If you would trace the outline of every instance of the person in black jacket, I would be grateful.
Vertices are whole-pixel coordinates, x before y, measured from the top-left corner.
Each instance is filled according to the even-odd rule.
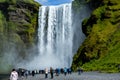
[[[51,66],[50,69],[51,79],[53,79],[53,70]]]

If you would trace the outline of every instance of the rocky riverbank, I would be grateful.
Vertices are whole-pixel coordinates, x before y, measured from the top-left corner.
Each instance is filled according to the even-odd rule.
[[[75,73],[69,74],[65,76],[64,74],[60,74],[59,76],[55,76],[54,74],[54,78],[52,80],[116,80],[120,80],[120,73],[106,73],[92,72],[83,72],[82,74],[78,75],[78,73]],[[26,77],[28,78],[23,77],[25,78],[20,78],[19,80],[51,80],[50,78],[51,77],[50,74],[49,74],[47,79],[45,79],[45,75],[43,74],[38,74],[36,75],[34,77],[30,76]],[[7,79],[2,79],[4,78],[0,79],[1,80],[9,80]],[[0,77],[2,76],[1,74]]]

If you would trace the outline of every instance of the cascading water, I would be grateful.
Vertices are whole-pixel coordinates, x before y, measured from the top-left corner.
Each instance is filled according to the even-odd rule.
[[[39,59],[42,66],[43,67],[51,67],[49,66],[56,67],[69,67],[71,65],[73,53],[72,54],[73,38],[73,34],[72,17],[72,9],[71,4],[65,4],[63,5],[56,6],[52,6],[46,7],[48,6],[42,6],[39,11],[39,21],[38,38],[39,38],[38,41],[39,55]]]
[[[38,55],[33,58],[33,55],[32,58],[30,56],[31,61],[27,62],[29,61],[21,62],[21,63],[17,65],[17,67],[21,67],[29,69],[43,69],[47,67],[60,68],[67,67],[71,67],[72,61],[72,59],[74,55],[80,46],[83,41],[84,41],[85,37],[85,36],[82,31],[81,26],[81,24],[84,18],[88,17],[90,13],[89,9],[85,6],[87,5],[81,5],[80,11],[78,13],[76,12],[75,11],[73,16],[72,4],[70,3],[66,4],[64,4],[56,6],[41,6],[39,10],[39,17],[38,21],[39,25],[38,30],[38,46],[37,44],[38,50]]]
[[[70,67],[72,63],[72,60],[73,56],[76,52],[80,45],[84,40],[85,39],[85,35],[83,33],[80,25],[82,21],[86,16],[84,13],[78,16],[83,16],[75,19],[73,16],[72,7],[72,3],[64,4],[56,6],[44,6],[40,7],[39,12],[39,21],[38,38],[38,43],[39,61],[41,66],[39,66],[43,68],[46,67],[65,67]],[[85,11],[84,8],[83,9],[82,7],[83,11]],[[75,22],[76,21],[78,22]]]

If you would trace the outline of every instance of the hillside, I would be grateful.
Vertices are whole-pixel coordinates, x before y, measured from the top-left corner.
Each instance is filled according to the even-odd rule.
[[[120,47],[119,49],[120,43],[120,13],[120,2],[117,0],[88,0],[88,2],[94,10],[89,18],[84,20],[82,26],[83,31],[85,34],[87,38],[85,40],[82,45],[79,49],[74,57],[72,67],[75,71],[78,67],[82,67],[84,70],[95,71],[102,71],[113,72],[117,72],[119,71],[118,67],[120,64]]]
[[[2,71],[6,71],[10,70],[13,66],[14,65],[15,65],[17,61],[19,62],[18,58],[19,59],[22,59],[26,57],[26,53],[27,54],[29,53],[25,51],[30,48],[35,44],[36,40],[36,34],[38,15],[38,10],[40,5],[32,0],[0,0],[0,73],[2,73]]]

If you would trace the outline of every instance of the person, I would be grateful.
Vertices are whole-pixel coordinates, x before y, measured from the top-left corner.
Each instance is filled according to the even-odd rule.
[[[64,69],[62,68],[61,67],[60,72],[63,74],[64,73]]]
[[[53,70],[51,66],[50,69],[51,79],[53,79]]]
[[[80,75],[83,71],[81,68],[78,68],[78,75]]]
[[[68,68],[68,74],[71,74],[72,70],[71,72],[71,68]]]
[[[118,65],[118,69],[120,73],[120,65]]]
[[[25,76],[27,79],[29,72],[28,74],[28,70],[26,70],[25,72]]]
[[[65,66],[64,70],[64,74],[66,77],[67,72],[67,68]]]
[[[78,75],[82,74],[81,73],[80,68],[78,68]]]
[[[58,72],[58,68],[55,69],[56,76],[59,76]]]
[[[33,69],[32,74],[32,76],[35,76],[35,71]]]
[[[13,69],[10,75],[10,80],[18,80],[18,72],[14,69]]]
[[[25,72],[23,68],[21,71],[21,77],[24,78],[24,72]]]
[[[49,69],[45,68],[45,78],[48,78],[48,70]]]

